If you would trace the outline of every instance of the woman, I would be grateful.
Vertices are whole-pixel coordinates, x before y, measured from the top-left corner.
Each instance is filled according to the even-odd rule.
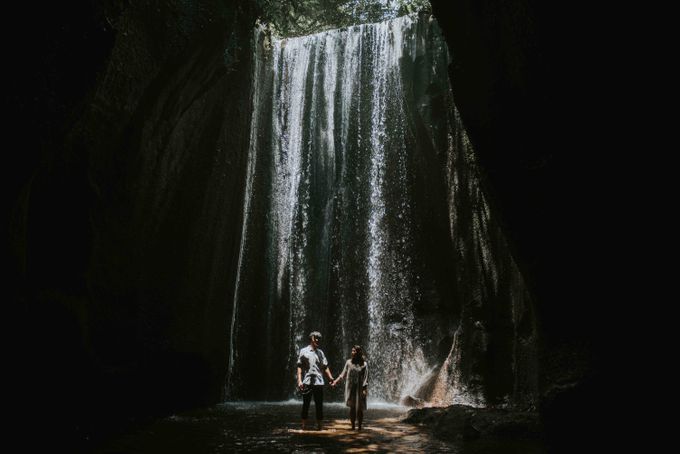
[[[367,362],[363,354],[362,346],[356,345],[352,347],[351,356],[347,361],[342,372],[331,384],[334,388],[341,380],[345,379],[345,397],[346,405],[350,407],[350,419],[353,431],[355,428],[355,422],[358,416],[358,428],[361,429],[362,425],[364,411],[366,408],[368,376]]]

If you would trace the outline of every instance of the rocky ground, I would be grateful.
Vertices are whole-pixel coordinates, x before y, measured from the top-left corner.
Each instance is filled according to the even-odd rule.
[[[515,420],[514,425],[509,416],[457,406],[446,409],[421,409],[408,412],[408,408],[399,406],[374,405],[368,410],[362,431],[351,431],[345,405],[334,403],[325,405],[325,425],[323,430],[300,430],[299,403],[292,401],[283,403],[229,403],[206,409],[175,415],[162,419],[96,447],[95,452],[103,454],[126,453],[195,453],[262,452],[327,453],[340,452],[392,452],[409,453],[432,452],[467,453],[517,453],[538,454],[544,452],[540,444],[534,439],[514,439],[515,435],[529,433],[525,429],[535,430],[531,418]],[[442,428],[451,423],[449,432]]]
[[[534,443],[538,444],[541,432],[541,427],[537,412],[521,412],[502,409],[482,408],[475,408],[463,405],[453,405],[445,408],[424,408],[410,410],[402,422],[416,424],[422,427],[426,427],[435,437],[445,440],[476,441],[525,441],[529,444]]]

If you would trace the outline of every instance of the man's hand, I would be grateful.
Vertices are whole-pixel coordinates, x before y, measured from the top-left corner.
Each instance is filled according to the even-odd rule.
[[[298,387],[301,391],[303,387],[303,385],[302,381],[298,380]]]

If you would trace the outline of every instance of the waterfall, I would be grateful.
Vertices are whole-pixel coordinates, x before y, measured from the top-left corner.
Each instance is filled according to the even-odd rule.
[[[314,329],[324,333],[322,346],[337,375],[353,344],[364,345],[371,371],[370,398],[395,402],[408,394],[445,404],[467,393],[477,404],[493,393],[510,400],[534,391],[533,365],[535,330],[529,296],[485,197],[472,150],[455,107],[447,72],[450,57],[436,22],[432,17],[414,15],[289,39],[273,39],[262,29],[256,30],[251,132],[239,266],[231,319],[227,389],[228,398],[286,398],[293,389],[297,350],[307,344],[307,333]],[[494,342],[479,343],[479,326],[498,329]],[[509,353],[509,357],[488,363],[489,348]],[[489,378],[488,369],[498,373],[508,386]]]

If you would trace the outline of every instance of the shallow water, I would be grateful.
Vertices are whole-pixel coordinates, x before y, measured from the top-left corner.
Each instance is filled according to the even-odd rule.
[[[288,401],[284,402],[238,402],[221,404],[213,407],[175,415],[159,420],[133,433],[126,434],[110,441],[95,452],[108,454],[119,453],[206,453],[261,452],[316,453],[390,452],[411,453],[431,452],[454,453],[517,453],[538,454],[543,452],[536,443],[478,442],[446,442],[434,438],[426,428],[400,422],[409,408],[394,405],[382,404],[369,405],[361,431],[351,431],[347,407],[339,403],[328,403],[324,405],[324,416],[325,422],[323,430],[300,430],[300,402]],[[310,407],[310,422],[313,422],[314,409]]]

